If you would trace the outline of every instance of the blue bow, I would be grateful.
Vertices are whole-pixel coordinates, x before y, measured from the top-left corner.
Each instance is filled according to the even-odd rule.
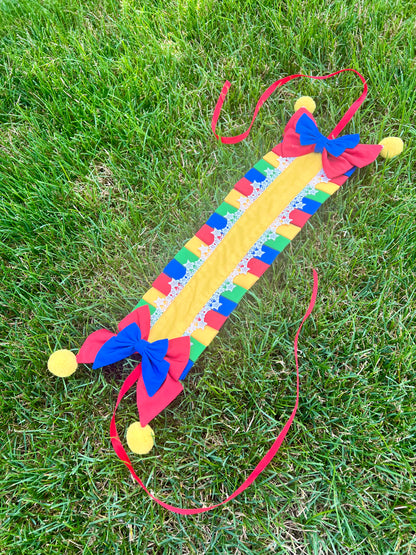
[[[164,339],[151,342],[145,340],[141,338],[141,331],[139,327],[136,323],[131,323],[114,336],[104,343],[96,355],[93,366],[94,369],[117,362],[130,356],[135,353],[141,354],[142,358],[142,374],[147,393],[150,397],[154,395],[162,385],[166,378],[171,364],[165,359],[168,349],[169,339]]]
[[[315,145],[314,152],[322,153],[324,149],[335,157],[339,157],[347,148],[355,148],[358,144],[360,139],[359,134],[352,134],[333,139],[329,139],[320,133],[316,125],[312,119],[305,114],[302,114],[297,123],[295,128],[300,137],[300,144],[303,146]]]

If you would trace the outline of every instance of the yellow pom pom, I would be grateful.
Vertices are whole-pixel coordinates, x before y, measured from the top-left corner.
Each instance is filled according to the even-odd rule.
[[[382,157],[387,159],[392,158],[400,154],[403,150],[403,142],[401,138],[397,137],[387,137],[382,140],[379,144],[383,146],[383,148],[380,153]]]
[[[304,97],[301,97],[295,102],[294,107],[295,112],[301,108],[306,108],[310,113],[314,112],[316,108],[316,104],[314,100],[311,97],[307,96],[302,96]]]
[[[130,450],[134,453],[139,454],[146,454],[150,452],[154,444],[154,433],[152,429],[149,425],[142,427],[140,423],[136,421],[129,426],[126,437],[128,446]]]
[[[69,350],[63,349],[55,352],[49,357],[48,364],[48,368],[51,373],[59,377],[67,377],[73,374],[76,370],[78,365],[77,364],[76,355]]]

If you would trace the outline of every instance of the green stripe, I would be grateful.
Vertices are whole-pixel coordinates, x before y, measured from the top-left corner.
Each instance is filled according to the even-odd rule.
[[[274,249],[280,252],[290,243],[290,240],[282,236],[278,235],[275,239],[266,241],[265,245]]]
[[[306,198],[316,201],[322,204],[324,201],[328,199],[331,195],[319,190],[315,190],[317,191],[313,194],[306,195]]]
[[[234,287],[232,291],[225,291],[221,293],[222,296],[237,303],[242,299],[247,290],[244,288],[238,285],[234,285]]]
[[[224,202],[214,211],[218,214],[222,216],[226,216],[227,213],[235,213],[237,210],[238,209],[225,202]]]
[[[266,170],[268,169],[275,170],[274,166],[273,166],[267,162],[263,159],[262,159],[254,165],[254,168],[266,176]]]
[[[147,302],[142,299],[136,304],[135,309],[141,306],[147,305],[149,306],[150,314],[154,314],[152,313],[156,310],[154,306]]]
[[[198,260],[200,258],[193,253],[184,247],[173,257],[179,262],[179,263],[184,264],[189,261],[194,262]]]
[[[201,343],[194,338],[192,336],[190,339],[191,343],[190,352],[190,360],[194,362],[197,360],[197,359],[202,353],[205,350],[206,346]]]

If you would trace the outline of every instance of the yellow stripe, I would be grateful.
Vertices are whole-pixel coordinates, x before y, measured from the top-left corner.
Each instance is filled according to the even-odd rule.
[[[275,168],[279,167],[280,163],[280,159],[278,155],[276,155],[273,151],[269,151],[263,158],[264,160],[275,167]]]
[[[244,195],[240,192],[235,189],[233,189],[227,196],[223,201],[238,209],[240,209],[240,204],[239,200],[242,196],[244,199]]]
[[[184,245],[188,250],[200,258],[201,257],[201,253],[200,248],[203,246],[208,246],[198,238],[194,236]]]
[[[209,344],[215,337],[218,333],[218,330],[215,329],[207,325],[206,324],[205,328],[196,330],[192,333],[192,337],[204,345],[209,345]]]
[[[197,271],[151,329],[149,337],[150,341],[166,338],[173,338],[182,336],[196,316],[253,245],[293,199],[322,168],[322,159],[320,153],[311,153],[304,156],[296,158],[266,189],[261,195],[241,216],[209,257]]]
[[[144,300],[149,303],[156,308],[157,308],[157,306],[155,301],[158,299],[164,299],[166,296],[162,293],[153,287],[147,291],[143,297],[143,301]]]
[[[242,287],[247,290],[251,288],[258,279],[258,278],[259,277],[252,274],[249,273],[245,274],[241,274],[237,276],[233,279],[233,283]]]
[[[300,232],[301,228],[292,224],[285,224],[280,226],[276,229],[276,233],[290,240],[291,240]]]
[[[337,191],[337,190],[341,187],[331,182],[321,182],[315,186],[316,189],[324,192],[331,195]]]

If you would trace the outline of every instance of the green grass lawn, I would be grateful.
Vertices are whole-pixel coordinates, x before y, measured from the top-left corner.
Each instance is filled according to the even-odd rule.
[[[415,113],[416,99],[415,40],[416,8],[413,0],[307,1],[225,1],[0,0],[0,64],[1,388],[0,553],[11,554],[241,554],[416,554],[415,422],[416,406],[416,272]],[[134,457],[135,469],[157,496],[185,507],[218,502],[237,487],[262,457],[292,410],[294,394],[293,338],[310,296],[312,266],[321,275],[318,303],[300,338],[302,384],[300,412],[278,456],[253,486],[227,506],[196,517],[178,517],[155,505],[132,480],[110,446],[109,424],[117,393],[128,369],[95,371],[83,365],[69,380],[56,379],[45,369],[48,356],[56,348],[78,349],[87,334],[100,327],[113,328],[135,305],[166,263],[199,227],[245,171],[279,141],[296,99],[304,93],[317,99],[316,117],[323,133],[329,132],[361,90],[359,80],[349,73],[325,82],[295,81],[279,90],[262,110],[248,140],[232,147],[217,143],[210,130],[211,115],[225,78],[233,83],[219,123],[222,135],[240,134],[247,126],[260,93],[275,80],[291,73],[325,74],[343,67],[355,67],[368,78],[370,96],[345,132],[361,132],[362,141],[376,143],[389,134],[401,136],[406,144],[403,156],[362,169],[326,203],[247,296],[186,379],[185,394],[153,421],[157,446],[146,458]],[[120,409],[120,430],[137,417],[133,395]]]

